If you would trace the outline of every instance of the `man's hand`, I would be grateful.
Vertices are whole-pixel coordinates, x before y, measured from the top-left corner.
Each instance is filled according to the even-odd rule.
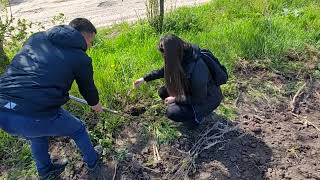
[[[165,104],[169,105],[170,104],[175,103],[175,97],[171,96],[167,97],[165,100]]]
[[[93,106],[90,107],[96,112],[99,113],[103,112],[103,109],[101,103],[100,105],[100,101],[97,105]]]
[[[144,78],[141,78],[137,80],[134,82],[134,87],[137,88],[141,86],[145,81]]]

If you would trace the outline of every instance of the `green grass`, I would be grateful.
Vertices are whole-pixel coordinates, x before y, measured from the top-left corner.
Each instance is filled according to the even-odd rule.
[[[320,49],[320,0],[218,0],[198,7],[188,8],[181,8],[166,15],[163,34],[168,32],[175,33],[187,41],[198,44],[202,47],[211,49],[221,62],[227,66],[231,76],[228,84],[222,87],[226,98],[224,103],[217,112],[230,119],[235,119],[237,114],[232,105],[233,100],[237,97],[236,77],[232,73],[239,58],[245,59],[253,63],[257,59],[261,60],[268,59],[268,67],[279,71],[293,73],[300,68],[296,65],[284,60],[283,56],[290,50],[301,51],[308,45]],[[157,81],[144,85],[138,90],[132,90],[132,82],[151,70],[158,68],[163,64],[161,57],[156,48],[160,35],[144,21],[140,21],[132,25],[125,23],[108,28],[99,30],[95,47],[88,52],[93,60],[95,81],[100,93],[103,105],[120,111],[128,104],[142,103],[150,107],[157,106],[159,98],[157,96],[157,89],[163,81]],[[10,150],[26,147],[24,142],[16,140],[1,132],[0,164],[5,164],[17,170],[17,174],[26,174],[25,170],[29,171],[30,167],[20,168],[21,166],[9,162],[15,161],[30,164],[30,152],[24,148],[18,151]],[[114,140],[113,136],[122,126],[127,124],[129,120],[105,113],[98,116],[99,122],[95,128],[89,129],[95,143],[101,143],[105,148],[107,153],[113,151],[112,146]],[[157,108],[151,108],[146,112],[151,116],[146,120],[155,131],[157,137],[161,143],[165,143],[175,138],[179,135],[171,124],[155,115]],[[72,103],[65,107],[84,119],[90,115],[89,108]],[[72,94],[79,95],[75,85],[72,90]],[[4,158],[9,151],[13,160]],[[319,77],[320,66],[313,74]],[[12,57],[15,51],[7,53]],[[23,151],[25,156],[19,156]]]
[[[5,165],[10,168],[0,174],[0,178],[7,179],[17,179],[22,176],[25,176],[35,174],[36,170],[35,169],[34,163],[32,160],[30,149],[28,144],[23,140],[15,138],[11,136],[0,130],[0,163],[0,167],[4,165]]]

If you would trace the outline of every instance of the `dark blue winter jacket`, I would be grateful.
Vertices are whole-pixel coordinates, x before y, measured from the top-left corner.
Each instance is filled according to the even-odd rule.
[[[93,80],[93,71],[91,58],[87,56],[86,52],[87,48],[86,41],[80,32],[69,26],[63,25],[54,27],[45,32],[36,33],[27,40],[21,50],[15,56],[4,74],[0,78],[0,111],[14,111],[20,114],[35,117],[47,117],[55,115],[60,107],[69,100],[69,96],[68,92],[70,89],[74,80],[76,80],[80,92],[90,106],[95,105],[99,102],[98,92]]]

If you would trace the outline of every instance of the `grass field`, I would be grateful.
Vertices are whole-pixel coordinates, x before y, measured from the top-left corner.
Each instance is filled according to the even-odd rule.
[[[320,50],[320,1],[314,0],[218,0],[198,7],[188,8],[180,8],[166,15],[164,26],[164,34],[168,32],[177,34],[187,41],[197,44],[201,47],[211,49],[221,62],[226,65],[230,75],[229,84],[222,86],[226,101],[218,108],[218,113],[234,120],[237,115],[233,107],[233,102],[237,96],[236,77],[232,74],[238,59],[245,59],[252,63],[256,60],[268,59],[265,65],[282,72],[294,72],[300,69],[299,62],[293,65],[281,59],[289,51],[301,51],[308,45]],[[158,81],[143,85],[139,90],[133,89],[132,82],[151,70],[158,68],[163,64],[160,54],[156,49],[160,35],[155,32],[144,20],[132,24],[122,23],[108,28],[100,29],[94,47],[88,53],[93,59],[95,81],[100,93],[100,97],[104,106],[121,111],[130,105],[141,104],[151,108],[147,110],[148,117],[140,120],[146,122],[149,129],[156,129],[155,133],[160,143],[165,143],[177,137],[179,133],[165,118],[155,119],[153,110],[161,107],[157,93],[157,89],[162,82]],[[0,131],[0,167],[1,173],[6,172],[1,178],[15,179],[19,177],[36,173],[27,143],[23,140],[18,140]],[[107,154],[114,151],[112,145],[114,140],[113,135],[129,120],[108,113],[104,113],[96,117],[99,121],[98,125],[90,131],[95,143],[102,144]],[[83,119],[93,116],[89,108],[70,101],[66,108]],[[79,95],[76,84],[70,94]],[[314,73],[315,78],[319,78],[320,66]],[[13,56],[15,51],[8,51],[9,56]]]

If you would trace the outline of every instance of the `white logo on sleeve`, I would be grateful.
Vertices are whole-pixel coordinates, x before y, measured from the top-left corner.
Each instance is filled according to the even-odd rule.
[[[8,109],[9,109],[13,110],[16,106],[18,104],[16,104],[12,102],[8,102],[4,107]]]

